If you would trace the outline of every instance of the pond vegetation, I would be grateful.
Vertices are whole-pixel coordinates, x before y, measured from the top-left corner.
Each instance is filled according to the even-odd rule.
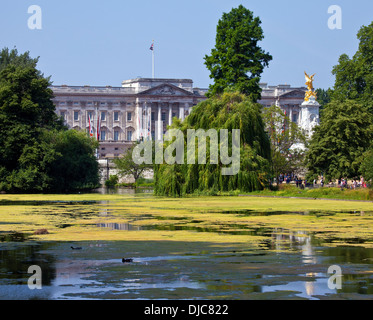
[[[73,195],[0,195],[0,267],[4,272],[0,279],[0,296],[44,299],[87,299],[91,298],[124,299],[150,298],[181,299],[247,299],[304,298],[309,299],[342,298],[349,299],[373,297],[373,285],[371,268],[373,261],[373,204],[369,202],[249,197],[208,197],[170,198],[156,197],[151,194],[77,194]],[[44,290],[38,292],[27,289],[27,267],[31,264],[40,264],[45,271]],[[344,273],[344,285],[342,290],[330,290],[327,286],[327,267],[332,264],[340,265]],[[78,247],[82,250],[71,250]]]

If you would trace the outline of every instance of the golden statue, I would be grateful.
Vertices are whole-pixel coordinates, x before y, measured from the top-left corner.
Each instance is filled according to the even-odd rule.
[[[305,72],[306,85],[308,89],[308,90],[305,95],[305,101],[309,101],[309,100],[312,96],[316,99],[317,98],[316,93],[312,90],[314,90],[313,85],[314,78],[315,74],[314,74],[310,76]]]

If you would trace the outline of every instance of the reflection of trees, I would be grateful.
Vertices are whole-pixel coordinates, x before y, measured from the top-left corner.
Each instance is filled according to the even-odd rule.
[[[5,284],[11,283],[18,284],[23,284],[27,287],[27,281],[32,274],[27,273],[29,266],[34,265],[40,266],[42,270],[42,285],[44,286],[51,285],[51,282],[56,278],[55,259],[52,255],[38,252],[47,248],[49,244],[39,245],[32,245],[16,244],[12,243],[12,249],[8,249],[0,250],[0,279],[3,284],[5,279],[6,280]]]
[[[330,264],[354,263],[368,263],[373,264],[373,249],[370,249],[362,247],[356,247],[328,247],[323,250],[323,256],[330,257]]]

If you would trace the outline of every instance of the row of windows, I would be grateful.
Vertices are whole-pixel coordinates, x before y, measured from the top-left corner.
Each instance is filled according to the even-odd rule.
[[[74,111],[73,116],[74,121],[79,121],[79,117],[80,113],[79,111]],[[106,112],[102,111],[100,115],[101,121],[106,121],[107,117]],[[113,116],[114,121],[119,121],[119,111],[114,111]],[[165,122],[167,118],[167,114],[163,111],[161,114],[161,120]],[[127,121],[132,121],[132,112],[127,112]],[[66,120],[66,112],[61,110],[60,114],[63,119]],[[155,112],[151,112],[151,120],[155,122]],[[87,116],[93,119],[93,112],[89,112],[88,111]],[[172,113],[172,118],[176,117],[176,113]]]
[[[118,102],[112,102],[114,103],[110,103],[114,106],[118,106],[121,104]],[[100,102],[100,105],[103,106],[105,106],[109,104],[106,102]],[[88,101],[87,103],[86,101],[86,105],[93,105],[95,104],[91,101]],[[59,102],[58,104],[61,106],[68,104],[65,102]],[[73,101],[73,105],[80,105],[81,103],[77,101],[75,101],[74,103]],[[127,103],[127,105],[132,105],[132,103]]]
[[[80,112],[78,111],[74,111],[73,113],[73,117],[74,121],[79,121],[80,117],[79,119]],[[100,117],[101,121],[106,121],[107,118],[106,113],[107,112],[101,112]],[[119,121],[119,112],[115,112],[114,111],[113,116],[114,121]],[[127,121],[132,121],[132,112],[127,112]],[[60,114],[61,117],[65,120],[66,120],[66,113],[65,111],[61,111]],[[93,119],[93,112],[88,112],[87,116]]]
[[[106,130],[101,130],[100,132],[100,136],[99,140],[102,141],[108,140],[107,139],[107,134]],[[120,139],[120,131],[118,130],[114,130],[114,135],[113,140],[115,141],[119,141]],[[132,141],[133,133],[133,131],[127,131],[127,139],[128,141]]]

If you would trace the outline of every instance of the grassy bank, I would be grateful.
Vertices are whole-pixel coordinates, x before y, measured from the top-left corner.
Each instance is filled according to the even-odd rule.
[[[272,196],[287,197],[303,197],[307,198],[328,199],[358,200],[366,200],[373,201],[373,190],[369,188],[362,188],[354,190],[352,189],[343,189],[332,187],[315,188],[313,189],[309,188],[301,189],[291,185],[281,185],[279,190],[275,191],[267,189],[261,191],[251,192],[250,195]]]

